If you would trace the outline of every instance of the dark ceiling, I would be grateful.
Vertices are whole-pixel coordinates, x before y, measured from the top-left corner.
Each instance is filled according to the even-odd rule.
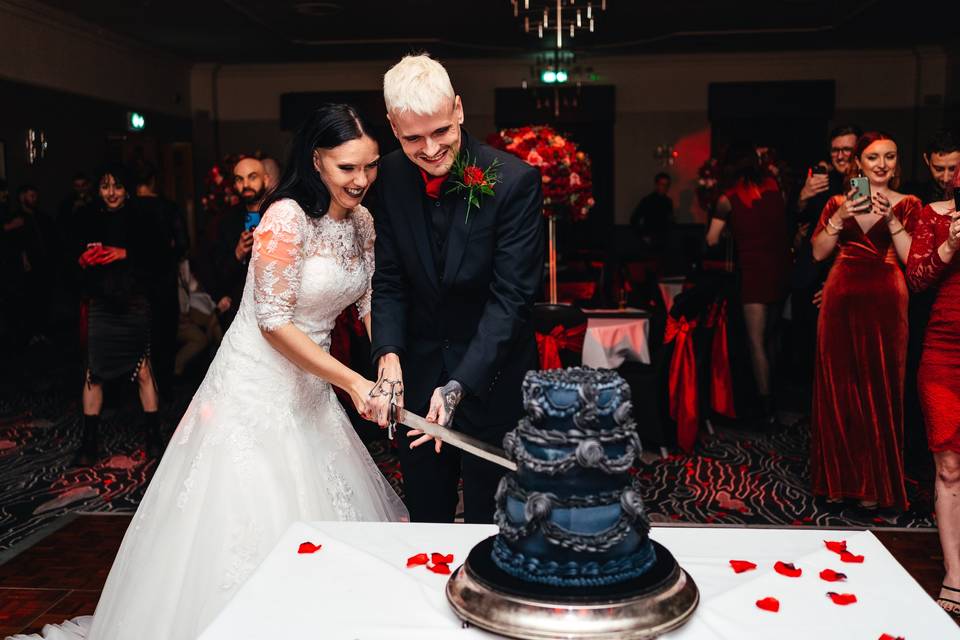
[[[514,17],[510,0],[43,0],[46,4],[108,29],[196,62],[246,63],[393,58],[413,50],[426,50],[441,58],[512,56],[549,47],[553,40],[524,34],[521,21]],[[607,11],[598,13],[595,34],[581,32],[568,44],[581,53],[608,54],[674,52],[743,51],[854,47],[885,48],[956,42],[960,31],[957,21],[943,15],[944,2],[889,0],[658,0],[607,0]],[[574,6],[585,7],[587,0],[575,0]],[[594,10],[602,0],[593,0]]]

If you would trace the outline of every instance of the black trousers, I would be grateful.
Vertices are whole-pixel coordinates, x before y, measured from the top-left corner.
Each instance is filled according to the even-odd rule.
[[[444,444],[439,455],[435,451],[434,443],[430,442],[411,450],[408,445],[416,438],[409,438],[405,427],[399,426],[397,435],[399,459],[403,476],[405,500],[412,522],[454,522],[458,503],[458,482],[463,477],[464,519],[465,523],[484,524],[492,523],[495,509],[494,496],[500,480],[506,469],[467,453],[462,453],[450,444]],[[504,433],[514,425],[498,425],[479,428],[455,414],[454,428],[485,441],[499,443]],[[424,413],[427,407],[419,407]]]

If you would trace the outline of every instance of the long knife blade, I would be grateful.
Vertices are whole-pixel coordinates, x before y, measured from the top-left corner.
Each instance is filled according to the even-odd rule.
[[[517,470],[517,464],[506,457],[503,450],[465,434],[434,423],[429,422],[420,416],[409,411],[403,410],[402,417],[398,422],[410,428],[415,429],[439,439],[462,450],[499,465],[513,471]]]

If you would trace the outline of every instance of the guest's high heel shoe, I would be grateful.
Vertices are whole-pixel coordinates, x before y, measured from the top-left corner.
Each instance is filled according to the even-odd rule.
[[[960,600],[960,589],[954,588],[942,583],[941,588],[941,594],[936,600],[937,604],[949,614],[954,621],[960,624]],[[959,594],[954,597],[959,599],[948,598],[943,596],[943,591]]]

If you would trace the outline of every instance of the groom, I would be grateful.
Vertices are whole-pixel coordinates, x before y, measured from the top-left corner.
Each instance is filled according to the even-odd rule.
[[[426,55],[406,56],[384,75],[384,94],[388,119],[402,148],[383,157],[380,165],[372,310],[372,353],[379,375],[373,403],[381,426],[388,425],[390,402],[497,446],[522,415],[521,383],[526,371],[539,367],[531,308],[541,284],[544,256],[540,173],[514,156],[496,150],[469,136],[463,128],[463,106],[443,66]],[[411,431],[398,444],[407,505],[413,521],[453,522],[458,500],[457,481],[462,474],[465,522],[492,523],[495,491],[504,469],[449,446],[418,446],[430,438]],[[474,203],[468,205],[468,191],[454,183],[466,184],[480,170],[494,193],[477,193]],[[475,166],[463,174],[461,163]]]

